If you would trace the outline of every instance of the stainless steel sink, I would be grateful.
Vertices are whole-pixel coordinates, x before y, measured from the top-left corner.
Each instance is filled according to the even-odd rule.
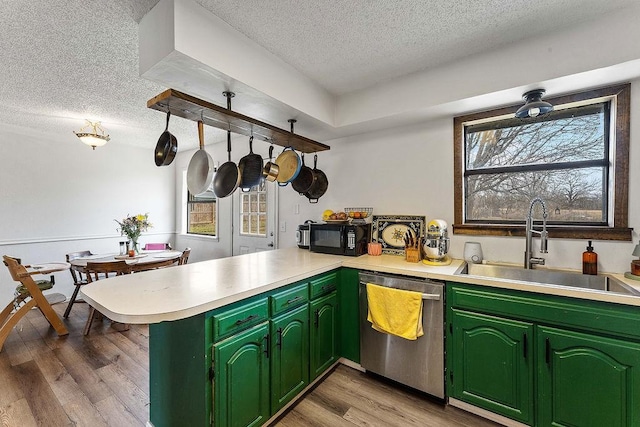
[[[640,291],[637,290],[612,277],[603,275],[586,275],[576,272],[536,269],[527,269],[500,265],[484,264],[468,264],[460,274],[521,281],[555,285],[572,287],[633,295],[640,296]]]

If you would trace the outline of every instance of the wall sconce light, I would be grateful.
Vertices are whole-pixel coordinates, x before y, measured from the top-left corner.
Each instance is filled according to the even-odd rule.
[[[519,118],[536,117],[553,111],[553,105],[540,99],[545,93],[545,89],[534,89],[523,94],[523,99],[525,100],[525,104],[518,109],[515,114],[515,117]]]
[[[105,145],[110,139],[109,134],[105,135],[105,130],[101,127],[100,122],[93,122],[86,120],[87,124],[81,128],[78,132],[73,131],[76,136],[85,144],[92,147],[94,151],[96,148]],[[89,132],[84,130],[90,128]]]

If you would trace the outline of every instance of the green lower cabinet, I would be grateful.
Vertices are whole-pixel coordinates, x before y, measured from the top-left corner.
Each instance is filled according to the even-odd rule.
[[[214,376],[213,381],[214,399],[213,410],[215,427],[260,426],[270,418],[269,395],[269,370],[268,345],[269,323],[266,322],[218,343],[213,346]]]
[[[640,426],[640,344],[587,334],[547,327],[539,327],[537,339],[539,400],[538,398],[539,425],[594,427]]]
[[[338,332],[337,292],[334,291],[323,297],[312,300],[310,304],[311,325],[310,326],[310,380],[313,380],[329,368],[338,358],[338,351],[337,344]]]
[[[309,306],[305,302],[303,306],[285,313],[271,320],[271,410],[272,414],[279,410],[309,384]]]
[[[339,348],[340,356],[357,363],[360,363],[360,341],[359,318],[359,270],[350,268],[342,268],[340,271],[340,287],[338,288],[339,322]]]
[[[527,424],[533,424],[533,384],[534,362],[533,342],[534,326],[529,323],[455,309],[451,309],[451,325],[450,334],[452,355],[450,359],[449,374],[450,396],[485,409]]]

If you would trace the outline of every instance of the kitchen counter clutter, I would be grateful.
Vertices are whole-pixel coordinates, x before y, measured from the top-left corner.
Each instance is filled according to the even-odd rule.
[[[640,297],[543,284],[456,274],[461,271],[465,264],[463,260],[454,260],[448,266],[428,266],[421,263],[407,263],[403,257],[390,255],[374,256],[363,255],[355,258],[314,253],[296,248],[288,248],[188,264],[177,268],[157,270],[112,278],[107,281],[99,281],[83,287],[82,292],[88,301],[111,319],[125,323],[154,323],[182,319],[226,305],[335,268],[343,267],[442,280],[457,281],[479,285],[640,306]],[[621,274],[613,274],[615,278],[640,290],[639,284]]]

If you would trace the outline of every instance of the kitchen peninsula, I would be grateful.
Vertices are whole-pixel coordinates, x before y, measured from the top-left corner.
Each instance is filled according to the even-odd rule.
[[[463,280],[457,274],[464,266],[464,261],[454,260],[452,265],[435,267],[417,263],[408,263],[398,256],[363,256],[355,258],[312,253],[295,248],[290,248],[201,262],[169,269],[157,270],[95,282],[83,288],[84,298],[112,320],[128,323],[150,323],[150,354],[151,424],[157,427],[182,423],[190,425],[208,425],[215,419],[215,425],[225,425],[218,421],[219,412],[230,410],[231,398],[223,405],[213,393],[231,373],[221,374],[219,365],[212,366],[215,351],[225,352],[216,346],[231,340],[232,329],[240,325],[252,328],[233,336],[256,332],[261,340],[269,330],[266,324],[275,324],[280,317],[298,314],[298,318],[309,319],[306,302],[325,302],[335,297],[333,316],[338,319],[333,328],[340,330],[337,339],[337,349],[327,370],[341,357],[359,363],[358,302],[358,269],[443,280],[449,284]],[[510,291],[514,290],[547,295],[551,298],[568,296],[585,300],[640,306],[640,297],[592,292],[562,287],[468,276],[463,279],[465,284]],[[306,304],[287,311],[281,310],[280,301],[284,304],[298,300]],[[257,382],[250,385],[257,394],[263,387],[274,389],[273,379],[271,385]],[[260,424],[285,407],[285,402],[279,407],[272,407]],[[268,350],[268,344],[246,350],[261,353]],[[312,343],[305,341],[301,345],[314,347]],[[252,309],[254,314],[247,315],[246,307]],[[463,290],[457,290],[457,295],[463,295]],[[290,397],[294,398],[303,387]]]

